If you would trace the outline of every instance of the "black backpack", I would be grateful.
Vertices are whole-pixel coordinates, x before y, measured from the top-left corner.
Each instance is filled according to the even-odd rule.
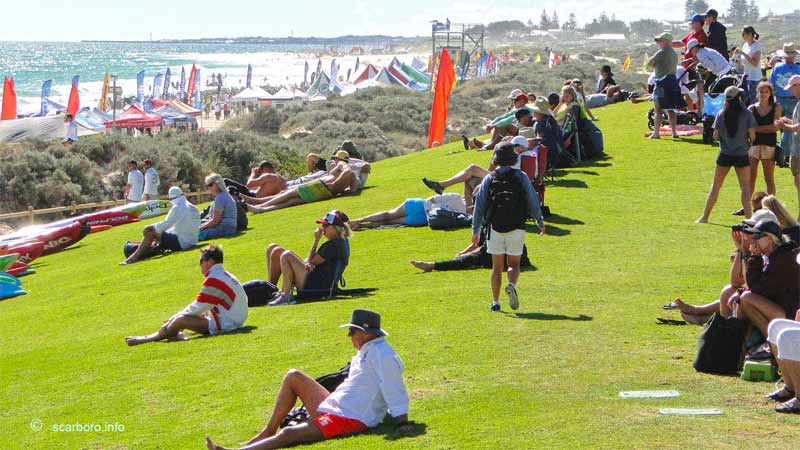
[[[260,306],[264,306],[272,300],[273,295],[280,290],[273,284],[264,280],[252,280],[243,284],[243,287],[248,298],[248,307]]]
[[[429,227],[434,230],[447,230],[470,227],[472,223],[472,216],[465,213],[451,211],[440,208],[432,208],[427,215],[427,219]]]
[[[246,230],[248,228],[249,220],[247,214],[247,205],[242,201],[236,201],[237,211],[237,231],[241,232]]]
[[[715,374],[736,374],[741,366],[744,340],[748,325],[747,321],[735,318],[725,318],[718,313],[714,313],[705,326],[699,337],[698,352],[693,367],[699,372]]]
[[[501,233],[505,233],[518,229],[523,229],[527,218],[527,208],[526,195],[516,169],[511,169],[502,174],[495,173],[489,185],[489,195],[490,207],[489,222],[494,230]]]

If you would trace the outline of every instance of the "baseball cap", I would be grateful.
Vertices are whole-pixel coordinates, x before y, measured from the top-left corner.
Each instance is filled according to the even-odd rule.
[[[514,145],[510,142],[503,142],[495,147],[493,156],[495,163],[499,166],[511,166],[517,163],[518,158],[518,154],[514,150]]]
[[[168,192],[168,196],[169,200],[173,200],[179,197],[184,195],[180,187],[176,186],[173,186],[169,188]]]
[[[333,210],[329,212],[323,217],[317,220],[316,223],[326,225],[330,225],[341,226],[348,222],[349,218],[346,214],[341,211],[337,210]]]
[[[749,219],[744,219],[741,223],[750,227],[755,226],[758,222],[763,221],[772,221],[778,224],[778,219],[776,215],[771,211],[765,208],[756,211]]]
[[[782,234],[781,228],[777,223],[770,220],[760,220],[755,226],[747,228],[745,232],[753,235],[753,239],[759,239],[767,235],[770,235],[782,242],[784,240]]]
[[[794,75],[789,78],[789,79],[784,87],[787,90],[796,85],[800,85],[800,75]]]
[[[687,53],[695,47],[699,46],[700,44],[698,40],[696,39],[690,39],[686,45],[686,51]]]
[[[744,91],[736,86],[729,86],[724,91],[726,98],[731,99],[735,98],[744,92]]]
[[[512,138],[510,142],[514,145],[517,146],[521,146],[527,148],[528,146],[528,141],[525,137],[521,136],[516,136]]]
[[[513,90],[512,90],[508,97],[510,99],[515,99],[522,95],[525,95],[523,91],[520,89],[515,89]]]
[[[658,41],[660,40],[672,42],[673,38],[671,33],[665,31],[655,37],[655,40]]]
[[[705,18],[705,16],[700,14],[696,14],[692,16],[689,22],[689,23],[698,22],[704,22]]]

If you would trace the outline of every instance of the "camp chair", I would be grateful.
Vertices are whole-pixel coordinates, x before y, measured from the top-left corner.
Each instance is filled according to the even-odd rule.
[[[549,207],[545,206],[544,200],[546,187],[544,181],[544,176],[547,170],[548,154],[548,149],[543,145],[539,146],[538,154],[521,154],[520,161],[521,170],[527,175],[538,195],[543,215],[549,215]]]
[[[573,153],[577,162],[581,162],[581,155],[580,132],[579,126],[580,110],[580,105],[574,105],[566,114],[564,124],[562,127],[563,145],[563,150],[569,152],[574,145],[574,149]]]
[[[329,287],[317,289],[297,289],[297,294],[292,296],[290,303],[294,300],[326,300],[335,297],[339,291],[339,287],[345,288],[346,284],[343,274],[348,264],[350,255],[350,249],[349,240],[346,240],[346,258],[343,260],[338,260],[335,267],[333,280],[331,286]]]

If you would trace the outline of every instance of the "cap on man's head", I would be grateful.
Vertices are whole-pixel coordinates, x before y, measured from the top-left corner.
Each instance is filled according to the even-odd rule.
[[[528,141],[525,137],[521,136],[516,136],[512,138],[510,142],[515,146],[521,146],[527,148],[528,146]]]
[[[672,42],[673,38],[671,33],[665,31],[654,37],[655,41],[661,41]]]
[[[345,150],[339,150],[334,154],[334,158],[346,162],[348,162],[350,157],[349,153]]]
[[[743,93],[744,91],[736,86],[730,86],[726,88],[724,92],[727,99],[733,99],[737,97]]]
[[[179,197],[184,195],[181,188],[177,186],[173,186],[169,188],[168,195],[169,200],[173,200]]]
[[[513,100],[518,98],[519,96],[524,95],[525,95],[523,91],[520,89],[516,89],[512,90],[508,97],[508,99],[512,99]]]
[[[715,9],[711,8],[712,9],[708,9],[705,13],[705,16],[709,16],[715,19],[719,18],[718,17],[718,13]]]
[[[338,210],[332,210],[323,217],[317,220],[316,223],[326,225],[342,226],[349,221],[349,217],[343,212]]]
[[[755,226],[758,222],[762,221],[772,221],[778,224],[778,219],[776,215],[771,211],[765,208],[763,208],[753,213],[751,217],[742,221],[742,224],[746,225],[749,227]]]
[[[149,159],[145,159],[144,161],[143,159],[143,163],[144,165],[148,165],[152,166],[152,161]]]
[[[705,18],[705,16],[700,14],[696,14],[692,16],[689,22],[689,23],[698,22],[704,22]]]
[[[381,329],[381,315],[372,311],[360,309],[357,309],[352,312],[350,322],[339,326],[341,328],[355,328],[365,332],[381,336],[388,336],[388,333]]]
[[[789,78],[789,79],[784,87],[784,89],[788,90],[792,88],[793,86],[800,85],[800,75],[794,75]]]
[[[514,145],[510,142],[506,141],[499,144],[495,147],[493,156],[495,163],[499,166],[510,166],[515,165],[518,159],[518,155],[514,149]]]
[[[759,239],[767,235],[773,236],[773,237],[782,242],[784,241],[781,228],[776,222],[769,220],[761,220],[754,226],[744,230],[747,234],[752,234],[754,239]]]

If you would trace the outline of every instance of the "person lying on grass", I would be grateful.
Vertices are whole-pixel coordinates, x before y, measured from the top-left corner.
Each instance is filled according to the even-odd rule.
[[[295,287],[299,289],[328,289],[333,284],[337,263],[342,260],[347,264],[349,257],[349,245],[347,241],[351,234],[348,216],[341,211],[333,210],[317,221],[320,226],[314,232],[314,240],[308,258],[303,260],[295,253],[273,243],[266,248],[267,270],[269,282],[276,286],[282,275],[283,281],[281,289],[274,297],[269,306],[287,305]],[[328,240],[321,247],[317,248],[322,235]]]
[[[499,116],[488,122],[485,128],[486,132],[491,134],[491,138],[485,141],[481,141],[476,138],[470,140],[463,134],[462,139],[465,149],[492,150],[496,144],[502,141],[504,137],[512,136],[516,136],[520,127],[516,120],[516,112],[520,109],[525,107],[529,100],[528,96],[521,89],[514,89],[508,97],[511,102],[507,112]]]
[[[304,184],[293,187],[273,196],[267,197],[256,203],[251,198],[243,197],[247,205],[248,210],[254,214],[272,211],[302,204],[315,202],[330,199],[338,195],[353,192],[357,192],[360,188],[359,180],[355,173],[345,164],[337,175],[331,174]]]
[[[418,198],[409,198],[394,209],[373,214],[361,218],[350,220],[350,227],[355,230],[395,225],[402,225],[415,227],[420,226],[426,226],[428,222],[427,216],[428,212],[435,208],[442,208],[454,212],[466,213],[468,209],[463,198],[457,194],[452,193],[448,194],[436,195],[426,199]]]
[[[273,164],[268,161],[263,161],[257,166],[252,168],[251,173],[245,185],[230,179],[224,179],[225,184],[232,195],[237,195],[241,194],[256,198],[262,198],[277,194],[286,188],[287,181],[284,177],[276,173]]]
[[[741,231],[734,231],[733,236],[737,246],[733,267],[731,271],[733,284],[738,285],[734,290],[731,285],[724,289],[718,305],[720,314],[726,317],[734,316],[747,319],[765,335],[770,321],[781,318],[794,317],[798,309],[798,266],[796,260],[797,253],[782,235],[780,227],[775,219],[760,219],[756,224]],[[674,305],[683,312],[695,315],[707,314],[713,312],[713,304],[697,308],[675,301]],[[742,269],[745,275],[742,280]]]
[[[497,168],[493,155],[487,170],[475,164],[470,164],[468,167],[449,178],[441,181],[434,181],[424,177],[422,179],[423,184],[438,194],[442,194],[446,188],[458,184],[463,183],[464,187],[464,201],[468,210],[472,209],[477,188],[485,177]],[[537,138],[528,139],[523,136],[516,136],[502,142],[511,142],[514,147],[514,151],[519,155],[523,154],[531,150],[541,139]],[[530,109],[522,108],[517,113],[525,120],[532,117]],[[521,161],[519,157],[513,167],[516,169],[521,169]],[[522,130],[527,130],[531,127],[527,127]]]
[[[482,231],[480,241],[476,244],[471,244],[466,248],[458,253],[453,259],[436,262],[427,262],[411,260],[410,264],[424,272],[439,271],[465,270],[481,268],[488,269],[492,268],[492,256],[487,252],[486,237],[486,233]],[[527,248],[523,244],[523,251],[520,260],[520,267],[531,267],[531,263],[527,254]]]
[[[248,441],[240,450],[255,450],[276,449],[363,432],[380,424],[388,412],[393,416],[401,433],[413,432],[415,426],[408,421],[409,399],[403,380],[404,363],[384,338],[389,335],[381,329],[380,315],[370,310],[353,310],[350,322],[340,327],[347,328],[351,343],[359,351],[352,359],[347,379],[333,392],[328,391],[314,379],[296,369],[290,370],[283,379],[270,419],[260,433]],[[311,416],[311,421],[278,430],[280,425],[299,398]],[[206,443],[208,450],[226,450],[229,448],[217,445],[207,435]]]
[[[132,264],[153,254],[157,248],[174,251],[188,250],[198,242],[200,219],[200,214],[197,208],[187,200],[180,188],[176,186],[171,186],[168,195],[172,205],[164,221],[151,225],[146,226],[143,230],[143,239],[134,253],[119,265]]]
[[[781,413],[800,414],[800,399],[797,393],[800,388],[800,312],[798,312],[793,320],[785,319],[777,319],[770,322],[768,329],[768,335],[767,339],[782,375],[784,382],[784,387],[766,396],[766,398],[782,403],[775,407],[775,411]]]
[[[197,333],[211,336],[235,330],[243,326],[248,314],[248,300],[244,289],[238,280],[223,268],[224,257],[222,247],[217,245],[210,245],[200,250],[199,267],[205,278],[202,287],[195,300],[182,310],[169,319],[154,333],[144,336],[129,336],[125,338],[126,343],[131,346],[164,340],[186,340],[181,330],[188,329]]]

